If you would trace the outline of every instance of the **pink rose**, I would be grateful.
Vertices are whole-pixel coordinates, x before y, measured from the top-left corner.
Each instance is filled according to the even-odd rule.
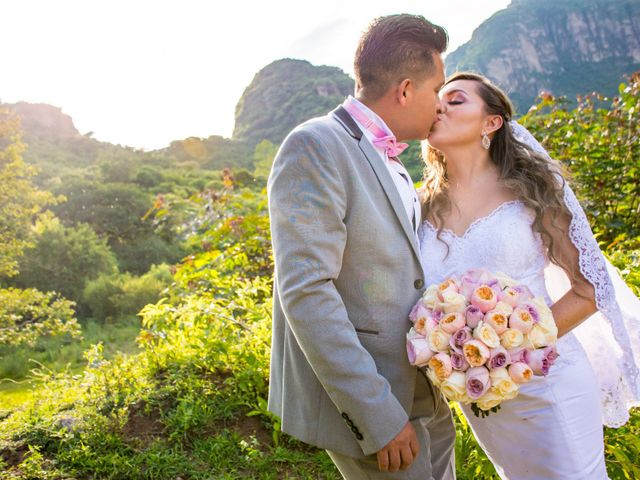
[[[498,296],[498,300],[503,302],[509,305],[514,308],[516,307],[521,300],[521,295],[519,291],[512,287],[508,287],[501,291]]]
[[[533,372],[529,366],[525,363],[521,362],[517,362],[509,365],[508,370],[509,375],[515,383],[521,384],[529,382],[533,376]]]
[[[486,393],[489,389],[491,385],[490,376],[488,369],[482,366],[471,368],[466,371],[466,387],[468,396],[473,399],[477,399]]]
[[[425,336],[432,330],[438,326],[438,322],[435,319],[433,315],[427,317],[421,317],[417,319],[414,325],[415,330],[421,334],[421,335]]]
[[[519,306],[514,309],[512,314],[510,315],[508,324],[509,328],[520,330],[524,334],[529,333],[533,327],[534,321],[529,308],[524,308]]]
[[[491,310],[485,314],[484,322],[492,326],[498,335],[500,335],[506,331],[508,327],[508,318],[506,314],[501,311]]]
[[[488,347],[482,342],[478,340],[473,339],[466,342],[463,346],[463,354],[469,365],[473,367],[477,367],[485,364],[490,356],[490,352]]]
[[[409,317],[410,321],[414,324],[420,319],[425,320],[431,316],[432,316],[430,310],[419,300],[412,308]]]
[[[421,337],[407,338],[407,352],[410,364],[420,367],[427,365],[428,361],[433,357],[434,353],[430,348],[428,343],[425,338]]]
[[[464,327],[466,322],[465,317],[462,313],[456,312],[444,314],[439,323],[440,328],[445,332],[449,334],[452,334]]]
[[[459,287],[457,283],[454,279],[447,279],[438,286],[438,292],[437,290],[438,297],[440,301],[444,301],[444,296],[443,296],[446,292],[457,293],[459,292]]]
[[[458,353],[454,351],[451,355],[451,360],[452,368],[455,370],[464,372],[470,367],[463,354]]]
[[[487,365],[489,369],[493,369],[505,367],[509,364],[511,360],[509,354],[505,348],[500,346],[490,350],[490,356]]]
[[[484,316],[481,310],[477,307],[473,305],[469,305],[466,310],[465,313],[466,322],[469,327],[473,329],[477,326],[479,322],[483,320]]]
[[[497,303],[497,296],[494,290],[490,286],[483,284],[475,289],[471,297],[471,304],[479,308],[482,313],[486,313],[494,308]]]
[[[474,290],[482,284],[487,282],[491,277],[491,273],[484,269],[471,269],[463,274],[460,278],[460,284],[459,293],[463,294],[468,302],[470,301]]]
[[[450,376],[453,370],[450,356],[445,353],[438,353],[431,358],[428,363],[428,367],[432,370],[439,381],[443,381]]]
[[[468,341],[472,339],[472,331],[470,327],[465,326],[454,333],[450,339],[450,345],[455,352],[462,353],[462,348],[464,344]]]

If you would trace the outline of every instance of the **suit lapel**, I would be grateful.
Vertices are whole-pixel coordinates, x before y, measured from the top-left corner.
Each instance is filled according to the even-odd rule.
[[[418,260],[420,260],[420,253],[416,237],[399,193],[387,168],[379,154],[363,134],[360,128],[346,110],[341,106],[331,112],[345,128],[359,143],[359,147],[370,164],[376,175],[401,225],[403,230],[409,241]]]

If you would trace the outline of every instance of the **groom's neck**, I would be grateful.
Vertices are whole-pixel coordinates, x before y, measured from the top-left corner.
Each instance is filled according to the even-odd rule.
[[[399,123],[396,119],[397,115],[397,109],[392,106],[384,97],[379,100],[372,101],[362,96],[356,96],[356,98],[381,118],[397,138],[403,133],[400,132]]]

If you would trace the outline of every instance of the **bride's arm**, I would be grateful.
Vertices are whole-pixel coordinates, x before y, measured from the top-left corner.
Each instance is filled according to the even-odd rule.
[[[570,218],[564,216],[555,220],[553,225],[549,217],[543,218],[543,223],[553,240],[557,259],[571,281],[571,287],[568,292],[552,305],[551,309],[558,328],[558,336],[560,337],[569,332],[597,311],[595,299],[595,291],[592,284],[581,274],[579,263],[579,253],[569,236]]]

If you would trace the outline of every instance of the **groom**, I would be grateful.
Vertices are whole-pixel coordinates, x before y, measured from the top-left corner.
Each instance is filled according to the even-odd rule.
[[[355,55],[356,95],[325,117],[314,119],[294,129],[284,141],[275,160],[268,184],[269,204],[275,264],[273,325],[269,410],[281,418],[283,431],[305,442],[325,449],[346,479],[376,478],[439,479],[454,478],[453,449],[455,432],[450,412],[443,398],[417,369],[409,365],[405,347],[409,311],[425,288],[416,231],[421,221],[420,205],[410,177],[397,156],[405,146],[397,141],[427,138],[440,106],[437,94],[444,80],[442,54],[447,44],[447,32],[419,16],[403,14],[377,18],[362,36]]]

